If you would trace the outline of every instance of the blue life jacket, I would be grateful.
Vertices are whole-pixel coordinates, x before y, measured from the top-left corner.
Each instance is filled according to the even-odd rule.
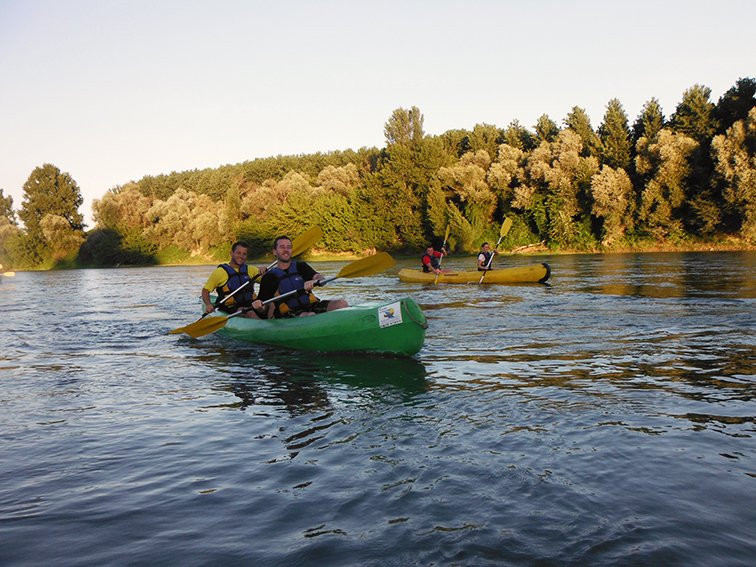
[[[249,306],[254,298],[252,283],[248,284],[240,291],[236,293],[227,301],[223,302],[223,298],[227,296],[246,282],[250,281],[247,265],[242,265],[237,273],[229,264],[222,264],[218,266],[224,269],[228,275],[228,279],[226,283],[216,289],[217,295],[217,299],[215,305],[220,310],[231,313],[235,311],[241,306]]]
[[[293,290],[300,290],[300,293],[295,294],[283,301],[276,302],[278,313],[285,314],[291,311],[295,312],[303,309],[307,307],[312,303],[317,302],[317,298],[311,293],[304,291],[304,279],[299,273],[297,267],[297,262],[292,260],[287,272],[277,266],[269,270],[266,274],[271,274],[278,280],[278,296]]]

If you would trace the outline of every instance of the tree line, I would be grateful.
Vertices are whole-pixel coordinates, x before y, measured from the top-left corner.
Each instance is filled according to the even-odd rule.
[[[20,228],[11,198],[0,191],[0,261],[7,266],[92,265],[145,264],[167,258],[185,259],[191,256],[225,258],[230,241],[245,238],[258,254],[268,250],[271,239],[282,232],[294,235],[312,224],[323,227],[322,249],[331,252],[400,251],[419,250],[449,226],[453,250],[471,253],[485,240],[494,240],[504,217],[515,221],[503,245],[510,247],[541,241],[552,250],[605,250],[642,247],[661,241],[676,244],[734,237],[746,245],[756,244],[756,79],[743,77],[714,104],[709,87],[695,85],[685,91],[674,112],[666,118],[657,99],[648,100],[632,125],[619,99],[609,100],[601,123],[595,130],[585,110],[575,105],[560,125],[544,114],[530,130],[515,120],[504,129],[486,123],[433,136],[424,133],[422,113],[417,107],[396,109],[385,123],[385,147],[260,159],[216,168],[149,176],[111,189],[92,205],[96,228],[84,232],[80,190],[70,175],[47,163],[35,169],[24,185],[24,199],[17,214],[24,226]]]

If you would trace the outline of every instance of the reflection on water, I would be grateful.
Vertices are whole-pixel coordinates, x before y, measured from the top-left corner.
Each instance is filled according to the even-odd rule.
[[[584,283],[582,289],[587,292],[655,298],[671,298],[715,296],[752,298],[756,297],[756,286],[753,274],[753,253],[744,252],[727,254],[715,253],[616,254],[604,256],[575,256],[570,264],[574,271],[576,279]],[[732,255],[738,256],[742,263],[737,269],[732,269]]]
[[[241,409],[257,405],[283,405],[292,414],[306,413],[315,409],[324,410],[329,409],[328,384],[359,388],[376,388],[381,396],[392,390],[405,396],[421,393],[427,389],[426,377],[427,371],[423,362],[414,358],[355,355],[351,354],[324,355],[320,353],[298,352],[266,346],[237,345],[237,349],[213,344],[208,348],[207,343],[187,340],[188,346],[196,351],[195,357],[210,367],[223,369],[227,373],[233,376],[233,380],[216,385],[219,389],[233,393],[242,400],[223,406]]]

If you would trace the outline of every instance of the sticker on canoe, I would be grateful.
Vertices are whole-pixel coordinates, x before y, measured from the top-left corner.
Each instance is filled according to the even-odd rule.
[[[389,305],[383,306],[378,309],[379,326],[382,328],[402,323],[401,304],[400,302],[396,302]]]

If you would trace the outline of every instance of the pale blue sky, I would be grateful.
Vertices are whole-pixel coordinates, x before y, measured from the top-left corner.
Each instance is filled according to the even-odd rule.
[[[513,118],[530,128],[544,112],[560,124],[573,105],[584,107],[597,128],[610,98],[620,99],[632,123],[649,98],[659,98],[666,117],[673,112],[684,90],[697,83],[711,87],[714,102],[741,77],[756,77],[756,2],[750,1],[498,1],[358,1],[0,0],[0,187],[21,206],[22,186],[34,168],[48,162],[73,175],[85,198],[84,212],[89,215],[92,199],[101,197],[109,188],[148,175],[216,166],[280,154],[295,154],[384,145],[383,126],[394,108],[416,106],[424,113],[427,134],[484,123],[505,127]]]

